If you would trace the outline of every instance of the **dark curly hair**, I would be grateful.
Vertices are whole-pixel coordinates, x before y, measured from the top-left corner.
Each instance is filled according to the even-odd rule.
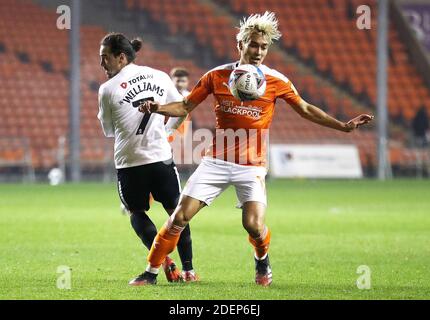
[[[134,61],[136,57],[136,53],[141,49],[143,41],[139,38],[134,39],[131,41],[121,33],[109,33],[102,39],[101,44],[102,45],[110,48],[110,50],[115,57],[116,57],[122,53],[126,55],[128,63],[130,63]]]

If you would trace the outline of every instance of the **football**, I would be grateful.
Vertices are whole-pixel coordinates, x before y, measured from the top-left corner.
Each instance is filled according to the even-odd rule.
[[[230,76],[228,85],[231,93],[234,97],[242,101],[248,101],[257,99],[264,95],[266,87],[266,80],[264,75],[260,68],[256,66],[249,64],[240,65],[233,70]]]

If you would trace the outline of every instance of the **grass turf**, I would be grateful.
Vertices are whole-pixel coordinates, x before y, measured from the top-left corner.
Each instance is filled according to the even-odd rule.
[[[212,206],[201,211],[191,223],[196,267],[202,282],[189,284],[169,284],[161,273],[158,286],[132,288],[127,285],[128,280],[143,271],[147,252],[142,246],[131,228],[127,217],[120,214],[115,184],[83,184],[54,187],[43,185],[0,185],[0,299],[430,299],[430,181],[397,180],[384,183],[373,181],[278,181],[267,182],[269,205],[267,215],[267,222],[272,231],[271,258],[274,283],[270,288],[260,288],[253,283],[254,275],[252,250],[241,224],[241,212],[234,208],[236,202],[234,189],[230,188],[216,200]],[[72,268],[72,290],[56,289],[57,269],[61,264]],[[367,265],[371,271],[371,290],[359,290],[356,285],[357,269],[361,265]],[[160,205],[154,204],[149,213],[159,228],[167,216]],[[175,252],[173,257],[180,262]]]

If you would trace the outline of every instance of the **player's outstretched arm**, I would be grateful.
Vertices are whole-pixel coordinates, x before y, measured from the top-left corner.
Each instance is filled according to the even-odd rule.
[[[184,101],[173,102],[165,105],[161,105],[155,101],[146,101],[138,107],[140,112],[149,113],[158,113],[166,116],[177,117],[183,117],[193,110],[197,105],[191,102],[184,99]]]
[[[179,128],[186,118],[186,116],[182,116],[184,117],[169,117],[169,118],[165,126],[166,132],[168,136],[171,135]]]
[[[350,132],[362,125],[366,124],[373,120],[374,116],[372,115],[362,114],[354,118],[347,122],[343,122],[336,119],[329,115],[319,108],[315,106],[308,103],[302,99],[298,104],[292,106],[294,110],[298,113],[304,118],[311,121],[324,126],[345,132]]]

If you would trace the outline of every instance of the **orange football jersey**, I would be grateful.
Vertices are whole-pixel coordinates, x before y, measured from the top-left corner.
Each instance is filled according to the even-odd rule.
[[[216,116],[216,135],[213,140],[212,146],[207,150],[206,155],[222,160],[244,165],[265,165],[267,144],[269,129],[274,113],[276,99],[281,98],[290,104],[298,104],[301,99],[294,86],[289,79],[277,71],[262,65],[258,66],[266,77],[266,90],[263,96],[256,100],[242,102],[234,97],[230,92],[228,86],[229,77],[233,69],[238,66],[238,61],[212,69],[203,76],[187,97],[188,101],[197,104],[201,103],[209,94],[213,94],[215,98],[214,109]]]

